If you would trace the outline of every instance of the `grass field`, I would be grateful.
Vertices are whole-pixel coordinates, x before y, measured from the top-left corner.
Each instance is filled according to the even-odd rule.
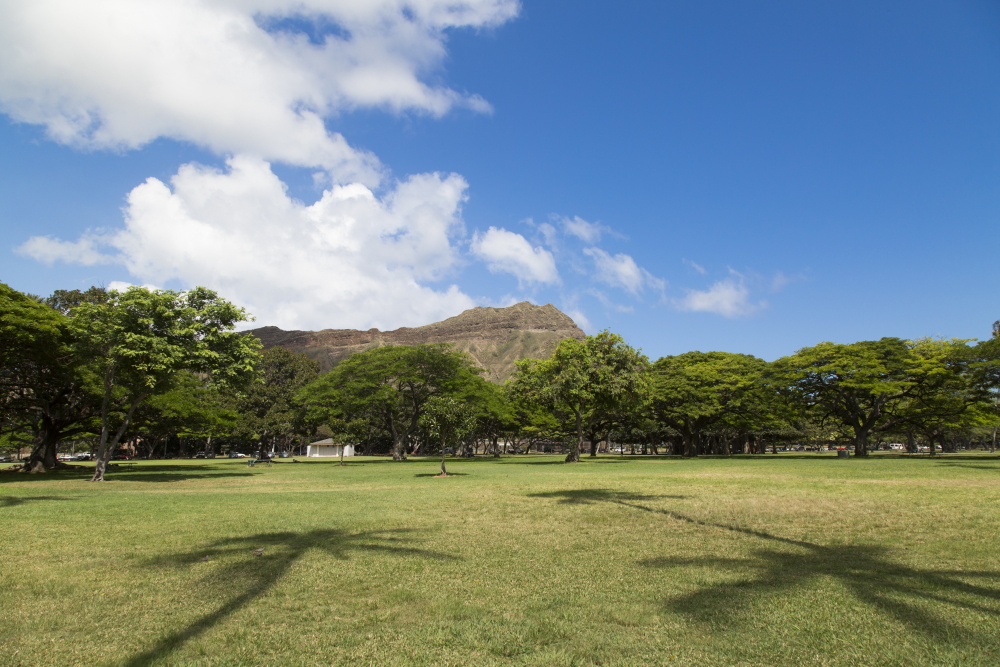
[[[238,460],[140,462],[132,472],[112,471],[104,484],[89,484],[86,470],[35,476],[0,474],[0,665],[708,665],[893,665],[1000,665],[1000,458],[985,455],[838,460],[830,455],[808,454],[726,459],[600,458],[570,465],[542,456],[448,462],[453,477],[438,480],[436,460],[392,461],[356,458],[346,467],[314,461],[250,468]]]

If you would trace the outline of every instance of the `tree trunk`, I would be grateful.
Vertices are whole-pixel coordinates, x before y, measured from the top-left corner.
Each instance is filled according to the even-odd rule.
[[[863,457],[868,455],[867,445],[868,441],[868,434],[865,430],[860,433],[856,432],[856,436],[854,440],[854,455]]]
[[[94,475],[90,481],[104,481],[104,476],[108,463],[129,425],[135,410],[138,406],[151,392],[147,392],[137,396],[129,406],[121,425],[109,442],[107,399],[102,408],[102,421],[101,442],[99,447],[97,461]]]
[[[36,473],[54,469],[58,466],[57,453],[57,446],[60,434],[48,419],[43,417],[40,422],[38,430],[34,434],[32,448],[27,463],[23,465],[22,472]]]
[[[403,434],[394,434],[393,459],[395,461],[404,461],[407,459],[406,444],[406,440]]]
[[[391,418],[389,421],[390,431],[393,438],[392,457],[392,461],[405,461],[407,457],[406,447],[407,443],[404,433],[400,431],[395,419]]]
[[[696,438],[695,434],[686,431],[682,434],[684,451],[684,456],[689,457],[693,457],[698,455],[697,449]]]
[[[22,472],[39,473],[46,472],[46,468],[44,464],[44,445],[40,441],[33,444],[27,460],[23,465]]]
[[[577,407],[576,415],[577,438],[566,457],[565,462],[579,462],[580,458],[580,452],[583,446],[584,438],[582,420],[582,410]]]

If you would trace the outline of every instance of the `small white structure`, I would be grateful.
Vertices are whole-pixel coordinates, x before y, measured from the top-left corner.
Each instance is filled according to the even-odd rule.
[[[355,456],[354,445],[346,444],[348,445],[334,443],[332,437],[311,443],[307,447],[307,457],[340,457]]]

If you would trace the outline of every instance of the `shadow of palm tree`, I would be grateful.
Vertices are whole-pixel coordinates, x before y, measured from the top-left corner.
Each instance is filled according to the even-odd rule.
[[[833,577],[860,601],[879,609],[907,626],[936,640],[952,643],[964,642],[984,647],[991,641],[966,628],[947,621],[926,608],[928,602],[995,617],[1000,621],[1000,571],[933,570],[911,567],[893,562],[889,548],[880,546],[824,545],[779,536],[760,530],[701,520],[672,511],[643,505],[639,501],[662,496],[644,496],[597,489],[532,494],[536,497],[561,498],[560,502],[609,502],[695,525],[747,536],[795,549],[757,549],[746,559],[720,558],[655,558],[639,562],[646,567],[708,567],[729,572],[749,572],[751,576],[734,583],[720,583],[671,600],[667,607],[699,620],[721,617],[731,624],[750,622],[755,616],[746,612],[764,597],[773,597],[792,588],[803,587],[817,577]]]
[[[456,556],[409,546],[414,540],[406,536],[411,530],[370,531],[354,533],[333,529],[318,529],[302,533],[288,532],[263,533],[245,537],[224,539],[198,550],[174,556],[151,559],[147,565],[155,567],[175,567],[190,566],[202,560],[226,559],[228,564],[206,575],[198,585],[213,590],[231,591],[229,598],[213,612],[206,614],[159,641],[156,645],[125,662],[126,667],[147,667],[213,627],[266,593],[278,583],[293,564],[311,550],[319,550],[339,560],[348,560],[350,553],[386,553],[404,556],[416,556],[437,560],[458,560]]]
[[[876,546],[825,546],[799,542],[805,552],[764,549],[755,550],[748,559],[711,558],[657,558],[640,562],[646,567],[708,567],[729,572],[749,572],[750,576],[735,583],[720,583],[671,600],[667,605],[672,609],[702,621],[723,618],[727,624],[738,624],[753,617],[749,610],[767,596],[773,597],[788,590],[807,586],[813,579],[829,576],[841,583],[857,599],[882,611],[905,625],[938,641],[980,643],[974,632],[943,619],[925,607],[928,602],[952,606],[956,609],[1000,617],[1000,574],[993,572],[927,570],[894,563],[889,559],[889,549]],[[968,583],[969,578],[980,583]]]

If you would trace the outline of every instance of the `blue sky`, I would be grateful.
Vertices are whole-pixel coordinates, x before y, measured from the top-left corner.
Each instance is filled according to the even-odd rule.
[[[258,325],[304,328],[420,325],[477,305],[553,302],[593,331],[610,327],[654,358],[694,349],[739,351],[772,359],[825,339],[843,342],[887,336],[986,337],[1000,310],[994,290],[1000,196],[1000,10],[994,2],[648,3],[470,0],[464,3],[310,0],[313,15],[284,15],[281,2],[260,1],[253,16],[233,0],[179,12],[169,3],[152,3],[108,28],[113,3],[91,2],[85,12],[61,0],[41,0],[0,9],[0,191],[0,280],[28,292],[133,282],[177,289],[203,283],[255,311]]]

